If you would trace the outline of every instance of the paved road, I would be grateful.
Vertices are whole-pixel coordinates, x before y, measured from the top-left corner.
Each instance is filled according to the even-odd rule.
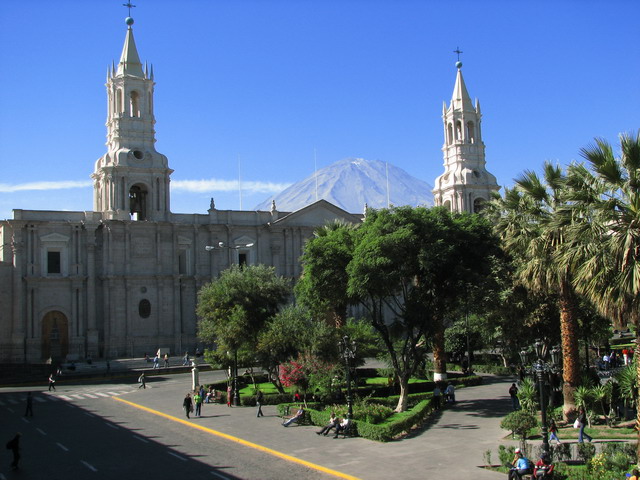
[[[82,420],[83,430],[70,436],[60,425],[46,426],[65,435],[65,446],[74,452],[74,468],[86,473],[78,478],[114,478],[113,475],[127,473],[127,477],[175,478],[176,474],[193,478],[191,472],[199,478],[295,478],[337,478],[322,469],[343,473],[343,478],[380,479],[396,478],[415,479],[468,478],[494,480],[504,476],[477,467],[483,463],[483,452],[492,448],[494,460],[504,432],[498,426],[500,419],[511,410],[507,391],[510,380],[488,377],[485,385],[459,390],[457,404],[433,417],[431,421],[402,440],[382,444],[359,438],[336,439],[314,435],[318,427],[304,426],[282,427],[274,406],[264,407],[265,417],[256,418],[254,408],[229,408],[224,405],[203,405],[203,417],[186,421],[181,409],[182,398],[190,386],[190,377],[185,374],[151,378],[147,390],[138,390],[136,385],[102,385],[94,387],[70,387],[51,395],[47,392],[36,395],[36,414],[48,404],[80,413],[74,414],[74,425]],[[28,425],[19,417],[24,409],[23,396],[3,390],[0,394],[0,414],[4,425],[7,417],[11,420],[11,429],[19,422],[24,430],[31,427],[37,432],[36,423]],[[314,470],[283,459],[274,452],[319,466],[321,470]],[[220,377],[219,371],[200,374],[203,383]],[[83,461],[112,477],[90,473]],[[64,452],[54,441],[48,448],[60,456]],[[29,476],[20,478],[56,478],[49,476]],[[232,439],[219,437],[216,433],[229,435]],[[153,472],[144,469],[153,462]],[[139,464],[143,473],[135,472]],[[109,449],[100,447],[108,442]]]

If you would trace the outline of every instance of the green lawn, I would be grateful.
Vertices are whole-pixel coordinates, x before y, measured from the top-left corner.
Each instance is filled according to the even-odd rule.
[[[260,390],[266,395],[279,393],[275,387],[272,382],[266,382],[262,383],[258,383],[257,385]],[[254,395],[254,388],[253,384],[251,384],[239,390],[240,395],[249,396]],[[293,389],[285,387],[285,392],[293,394]]]

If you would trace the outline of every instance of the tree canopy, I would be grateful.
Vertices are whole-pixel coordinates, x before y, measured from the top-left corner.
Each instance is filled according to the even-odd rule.
[[[215,345],[213,351],[222,356],[229,352],[236,352],[241,349],[253,350],[257,344],[259,334],[266,322],[276,314],[281,306],[288,300],[291,290],[289,280],[276,275],[274,267],[259,266],[234,266],[222,272],[219,278],[204,286],[200,291],[198,297],[197,314],[199,318],[198,329],[198,336],[207,343]]]

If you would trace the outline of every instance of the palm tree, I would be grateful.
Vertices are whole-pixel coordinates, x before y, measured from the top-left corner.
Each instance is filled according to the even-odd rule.
[[[570,235],[587,241],[576,244],[563,255],[562,259],[575,273],[574,281],[576,290],[589,297],[602,314],[610,318],[615,326],[634,325],[636,333],[636,351],[640,352],[640,260],[640,130],[635,134],[624,134],[620,136],[620,156],[616,157],[611,145],[603,139],[596,139],[594,144],[582,149],[581,154],[588,164],[572,164],[568,170],[569,203],[565,213],[565,218],[571,217]],[[636,362],[637,368],[640,376],[640,362]],[[640,414],[637,420],[640,427]]]
[[[514,258],[517,269],[517,278],[529,290],[541,293],[556,293],[559,311],[563,360],[563,388],[564,404],[563,411],[565,418],[575,411],[574,392],[580,382],[577,311],[577,298],[571,283],[570,267],[557,262],[556,257],[567,245],[566,225],[557,225],[555,218],[558,213],[565,205],[564,193],[565,177],[560,167],[545,161],[542,180],[535,172],[527,171],[517,179],[515,188],[506,190],[504,198],[497,198],[490,210],[495,217],[495,230],[502,239],[505,250]]]

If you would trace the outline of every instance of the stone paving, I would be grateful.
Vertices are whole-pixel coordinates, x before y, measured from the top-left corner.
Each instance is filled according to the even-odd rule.
[[[508,388],[512,379],[486,376],[484,385],[457,390],[457,404],[438,413],[426,424],[401,440],[385,443],[380,443],[360,438],[338,438],[319,436],[314,433],[319,427],[299,426],[283,427],[275,406],[263,406],[264,417],[256,418],[254,408],[246,407],[231,408],[217,404],[203,404],[203,417],[190,420],[204,426],[313,463],[363,479],[436,479],[457,478],[490,479],[504,478],[502,474],[479,468],[483,463],[483,452],[492,448],[494,463],[497,458],[497,448],[506,433],[499,428],[500,419],[511,410]],[[171,382],[148,382],[151,388],[129,396],[127,400],[183,419],[181,404],[184,394],[190,387],[190,378],[185,375],[176,375]],[[214,372],[205,372],[200,375],[202,384],[213,379]]]

